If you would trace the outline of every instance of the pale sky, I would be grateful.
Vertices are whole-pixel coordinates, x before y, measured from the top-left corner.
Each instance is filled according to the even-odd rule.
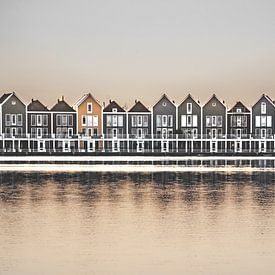
[[[122,105],[132,106],[135,99],[139,99],[148,106],[152,106],[164,92],[177,103],[181,102],[189,92],[197,99],[204,103],[214,92],[230,106],[240,99],[249,106],[256,101],[264,91],[275,100],[275,0],[269,0],[166,0],[140,0],[136,1],[124,0],[109,1],[105,0],[51,0],[40,1],[36,0],[0,0],[0,92],[15,91],[28,103],[32,97],[37,98],[50,107],[54,104],[59,96],[63,95],[71,105],[84,93],[90,91],[101,101],[115,100]]]

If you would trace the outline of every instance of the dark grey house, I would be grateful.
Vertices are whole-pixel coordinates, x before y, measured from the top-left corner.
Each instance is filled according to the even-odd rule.
[[[252,136],[255,138],[269,138],[273,136],[275,132],[275,123],[274,119],[275,113],[275,106],[273,102],[267,95],[263,94],[259,100],[252,106]]]
[[[104,137],[108,139],[112,139],[113,140],[106,141],[104,145],[105,146],[105,150],[114,151],[119,151],[126,148],[126,142],[122,141],[118,141],[118,139],[127,138],[127,118],[126,111],[119,105],[114,101],[110,100],[109,104],[103,109],[103,131]]]
[[[226,107],[223,102],[222,102],[217,98],[215,94],[213,94],[213,95],[208,102],[204,105],[202,109],[203,133],[204,137],[209,138],[220,138],[226,135]]]
[[[162,141],[154,141],[154,148],[163,152],[172,151],[175,147],[175,142],[169,142],[168,139],[175,137],[176,131],[176,107],[174,103],[164,94],[159,100],[153,107],[153,132],[154,138],[163,139]]]
[[[145,140],[151,138],[151,113],[148,108],[147,108],[139,101],[135,101],[135,105],[128,111],[128,131],[129,137],[133,139],[138,139],[135,141],[131,141],[129,145],[131,150],[139,151],[143,151],[145,149],[149,149],[150,143],[150,142]]]
[[[195,138],[200,137],[201,133],[201,107],[198,102],[197,103],[189,93],[188,95],[184,100],[178,107],[178,129],[179,137],[186,138]]]
[[[248,138],[250,134],[250,118],[251,114],[250,111],[242,102],[238,101],[227,113],[227,133],[229,138]]]
[[[51,114],[46,106],[42,104],[39,100],[35,100],[33,98],[27,108],[28,126],[28,132],[32,138],[44,138],[51,137]]]
[[[5,134],[6,137],[24,137],[26,134],[27,123],[26,120],[26,106],[17,96],[14,92],[12,93],[3,94],[1,98],[0,99],[0,105],[1,119],[2,117],[1,124],[1,134]]]
[[[64,97],[62,97],[61,100],[59,98],[57,103],[51,108],[50,113],[51,111],[52,121],[51,125],[52,127],[51,131],[56,137],[63,138],[61,137],[67,138],[76,135],[77,131],[77,114],[75,110],[65,102]]]

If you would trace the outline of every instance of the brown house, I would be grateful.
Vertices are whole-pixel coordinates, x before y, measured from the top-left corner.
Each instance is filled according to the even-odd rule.
[[[84,136],[95,137],[100,136],[102,132],[101,126],[102,124],[102,109],[100,103],[89,93],[84,95],[76,102],[75,107],[75,108],[77,112],[78,129],[78,133],[84,135]]]

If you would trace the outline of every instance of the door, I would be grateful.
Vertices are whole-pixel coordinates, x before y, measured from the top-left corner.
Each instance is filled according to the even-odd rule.
[[[162,130],[162,137],[163,139],[167,139],[167,130],[168,129],[164,128]]]
[[[144,146],[144,142],[140,141],[138,142],[137,143],[137,152],[143,152]]]
[[[112,151],[114,152],[118,152],[120,148],[119,147],[119,141],[113,141]]]
[[[63,152],[68,152],[69,150],[69,141],[64,140],[63,143]]]
[[[115,127],[113,130],[113,138],[117,138],[117,129]]]
[[[266,152],[266,142],[265,141],[261,141],[260,144],[260,152]]]
[[[241,141],[236,141],[235,144],[235,148],[236,152],[241,152],[242,150],[242,145]]]
[[[95,141],[93,140],[89,141],[88,142],[88,151],[90,152],[94,152],[95,150]]]
[[[212,129],[212,138],[216,138],[216,129]]]
[[[266,129],[261,129],[261,138],[266,138]]]
[[[241,138],[241,129],[237,129],[236,133],[237,131],[237,138]]]
[[[45,141],[40,140],[39,142],[38,140],[38,151],[41,152],[45,151]]]
[[[217,141],[212,141],[211,144],[211,149],[210,147],[211,151],[212,152],[217,152]]]
[[[161,151],[164,152],[169,152],[169,142],[167,141],[162,141],[162,146]]]
[[[139,128],[137,131],[138,133],[138,138],[142,138],[142,129]]]

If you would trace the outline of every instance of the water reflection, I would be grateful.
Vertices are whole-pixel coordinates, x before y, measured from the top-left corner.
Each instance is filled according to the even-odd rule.
[[[1,222],[0,233],[0,272],[24,274],[37,273],[42,270],[46,270],[50,273],[107,273],[128,274],[133,270],[139,273],[187,273],[236,273],[243,269],[249,274],[253,273],[259,265],[264,274],[272,274],[274,257],[275,215],[274,188],[275,174],[270,172],[254,173],[130,173],[0,173],[0,218]]]

